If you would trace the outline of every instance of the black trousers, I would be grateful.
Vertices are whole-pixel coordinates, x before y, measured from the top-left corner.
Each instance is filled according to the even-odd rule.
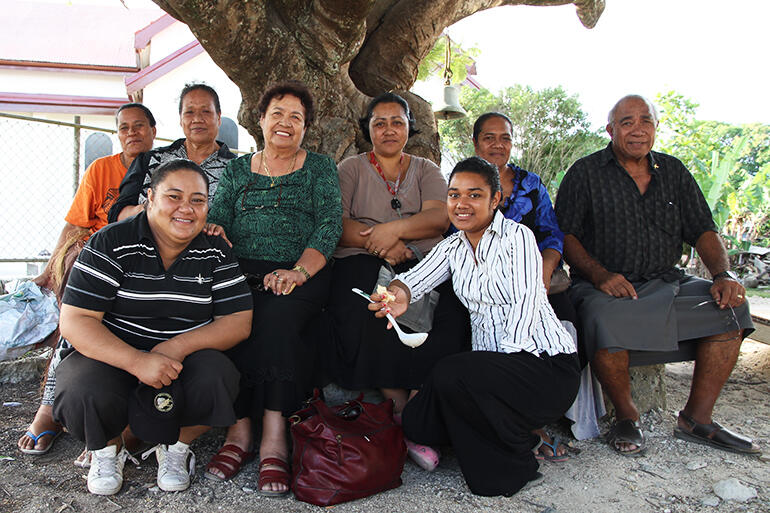
[[[88,358],[77,352],[72,352],[61,363],[57,369],[56,391],[53,409],[54,419],[63,424],[74,437],[85,442],[88,449],[93,450],[104,448],[110,440],[116,438],[128,424],[128,399],[139,382],[132,374],[102,362]],[[234,365],[223,353],[208,348],[191,354],[182,362],[184,367],[179,376],[185,392],[185,409],[182,415],[181,426],[205,425],[210,426],[230,426],[237,420],[232,406],[238,392],[239,374]]]
[[[270,292],[252,291],[253,303],[252,329],[249,337],[226,353],[241,372],[240,391],[235,406],[238,419],[249,417],[261,426],[264,409],[279,411],[286,417],[292,416],[312,394],[317,374],[318,353],[317,334],[308,331],[328,299],[331,271],[327,265],[302,286],[298,287],[289,295],[275,295]],[[263,276],[277,269],[293,268],[293,263],[281,263],[243,259],[239,259],[241,267],[245,273]]]
[[[532,451],[539,438],[530,431],[559,419],[574,401],[579,385],[579,365],[575,354],[550,357],[544,353],[539,357],[527,352],[505,353],[474,351],[449,356],[438,362],[419,393],[408,402],[403,414],[404,435],[414,442],[429,445],[452,445],[458,458],[461,470],[468,486],[474,494],[488,496],[511,495],[535,477],[539,465]]]

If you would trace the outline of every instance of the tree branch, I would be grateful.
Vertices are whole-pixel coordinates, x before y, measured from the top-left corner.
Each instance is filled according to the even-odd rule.
[[[365,93],[371,95],[394,89],[409,89],[416,79],[419,64],[446,27],[478,11],[504,5],[522,5],[550,6],[576,3],[582,23],[587,27],[593,27],[604,8],[604,0],[377,0],[367,19],[367,36],[361,49],[351,64],[350,73],[355,84]]]

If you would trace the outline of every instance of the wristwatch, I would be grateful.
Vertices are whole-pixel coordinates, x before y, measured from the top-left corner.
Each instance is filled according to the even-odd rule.
[[[739,282],[739,278],[732,270],[726,270],[713,275],[712,280],[715,281],[719,279],[727,279]]]

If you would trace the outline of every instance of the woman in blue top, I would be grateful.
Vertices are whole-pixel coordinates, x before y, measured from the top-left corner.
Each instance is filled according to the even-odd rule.
[[[550,291],[551,279],[554,271],[560,267],[563,249],[564,234],[559,227],[547,189],[538,175],[523,169],[510,162],[512,146],[512,122],[506,115],[498,112],[486,112],[476,120],[473,127],[473,138],[475,153],[497,167],[499,173],[503,199],[498,207],[505,217],[528,227],[534,234],[542,257],[543,279],[548,295],[548,299],[559,320],[567,321],[576,326],[576,312],[565,291],[554,293]],[[543,457],[553,461],[563,461],[567,459],[566,448],[562,446],[557,448],[558,442],[552,444],[544,430],[537,431],[544,441],[544,445],[540,450]]]

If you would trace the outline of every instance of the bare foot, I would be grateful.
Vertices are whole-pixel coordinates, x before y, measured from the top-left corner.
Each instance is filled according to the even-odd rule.
[[[45,431],[53,431],[58,434],[62,429],[61,425],[53,420],[52,413],[52,406],[48,405],[40,405],[33,421],[27,429],[36,436]],[[20,450],[45,450],[49,447],[53,440],[54,436],[48,434],[38,439],[37,443],[29,436],[25,432],[16,443]]]

